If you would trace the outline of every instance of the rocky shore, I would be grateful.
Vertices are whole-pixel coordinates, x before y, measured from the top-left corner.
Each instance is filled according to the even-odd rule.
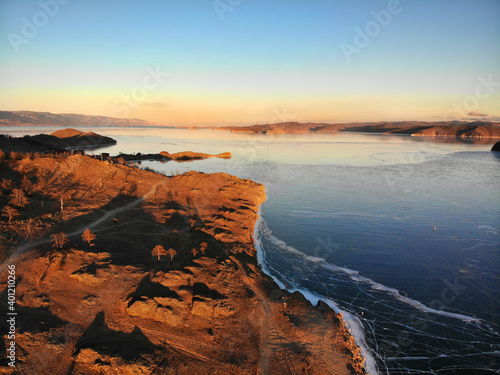
[[[0,221],[2,237],[0,243],[2,295],[0,311],[7,312],[7,265],[16,265],[16,303],[15,368],[10,367],[6,356],[8,327],[4,318],[0,325],[4,340],[0,340],[0,373],[91,374],[364,374],[364,359],[340,317],[323,302],[314,307],[300,294],[283,291],[258,267],[253,236],[259,206],[265,199],[264,185],[222,173],[208,174],[194,172],[168,177],[128,166],[79,155],[49,155],[12,158],[8,151],[1,158],[0,173],[2,217]],[[8,205],[17,212],[10,216],[5,209]]]

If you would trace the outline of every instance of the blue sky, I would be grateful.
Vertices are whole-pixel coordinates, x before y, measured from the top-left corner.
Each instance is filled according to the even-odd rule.
[[[332,122],[447,119],[468,118],[467,113],[472,112],[494,116],[500,116],[500,1],[494,0],[426,0],[354,1],[173,0],[128,1],[62,0],[4,0],[0,6],[0,51],[1,109],[64,112],[134,117],[165,123],[186,124],[249,124],[285,120]],[[477,100],[469,98],[481,83],[481,77],[498,84],[493,91]],[[356,30],[369,31],[373,30],[367,46],[355,45]],[[156,84],[144,88],[143,81],[152,69],[163,72]],[[35,23],[36,35],[27,35],[23,19]],[[378,24],[373,12],[390,16],[385,26]],[[343,43],[358,50],[347,58],[341,47]]]

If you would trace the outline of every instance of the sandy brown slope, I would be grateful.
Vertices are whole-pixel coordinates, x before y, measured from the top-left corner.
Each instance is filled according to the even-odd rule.
[[[1,176],[13,180],[12,189],[29,179],[29,203],[12,222],[2,221],[3,249],[2,281],[5,288],[5,265],[15,263],[17,272],[18,329],[16,337],[18,371],[28,374],[326,374],[362,373],[363,359],[339,317],[322,303],[315,309],[300,296],[281,291],[257,266],[252,236],[258,208],[265,198],[264,186],[221,173],[211,175],[192,172],[172,178],[78,155],[66,158],[45,157],[33,160],[5,161],[1,166]],[[61,250],[53,250],[50,243],[50,233],[65,232],[71,241]],[[97,235],[93,247],[81,240],[81,232],[88,227]],[[176,250],[176,256],[151,254],[155,244]],[[7,365],[2,352],[2,373],[14,373]],[[5,206],[10,190],[5,188],[0,203]],[[25,232],[28,217],[34,219],[30,233]],[[61,197],[64,209],[61,214]]]

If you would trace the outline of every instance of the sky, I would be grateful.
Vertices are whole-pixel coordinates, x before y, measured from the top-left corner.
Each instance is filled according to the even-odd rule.
[[[25,110],[138,118],[171,125],[246,125],[289,121],[338,123],[345,122],[423,120],[427,121],[476,119],[500,120],[500,1],[496,0],[300,0],[107,0],[1,0],[0,8],[0,110]]]

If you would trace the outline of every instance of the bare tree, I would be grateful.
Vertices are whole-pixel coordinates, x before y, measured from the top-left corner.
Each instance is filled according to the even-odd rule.
[[[88,246],[94,246],[95,244],[91,242],[94,241],[96,238],[95,234],[88,228],[83,232],[82,237],[82,239],[90,245]]]
[[[157,256],[158,260],[159,262],[160,260],[160,256],[164,255],[168,255],[168,253],[164,248],[164,247],[160,245],[156,245],[153,250],[152,253],[153,256]]]
[[[177,253],[174,249],[170,248],[167,252],[168,256],[169,254],[171,258],[171,262],[173,261],[173,257],[178,254]]]
[[[69,240],[66,234],[62,232],[61,232],[51,235],[52,239],[53,238],[52,242],[52,246],[56,249],[62,249],[64,246]]]
[[[8,217],[9,218],[9,222],[11,222],[13,218],[20,215],[16,208],[13,207],[9,205],[6,205],[2,210],[2,216]]]

